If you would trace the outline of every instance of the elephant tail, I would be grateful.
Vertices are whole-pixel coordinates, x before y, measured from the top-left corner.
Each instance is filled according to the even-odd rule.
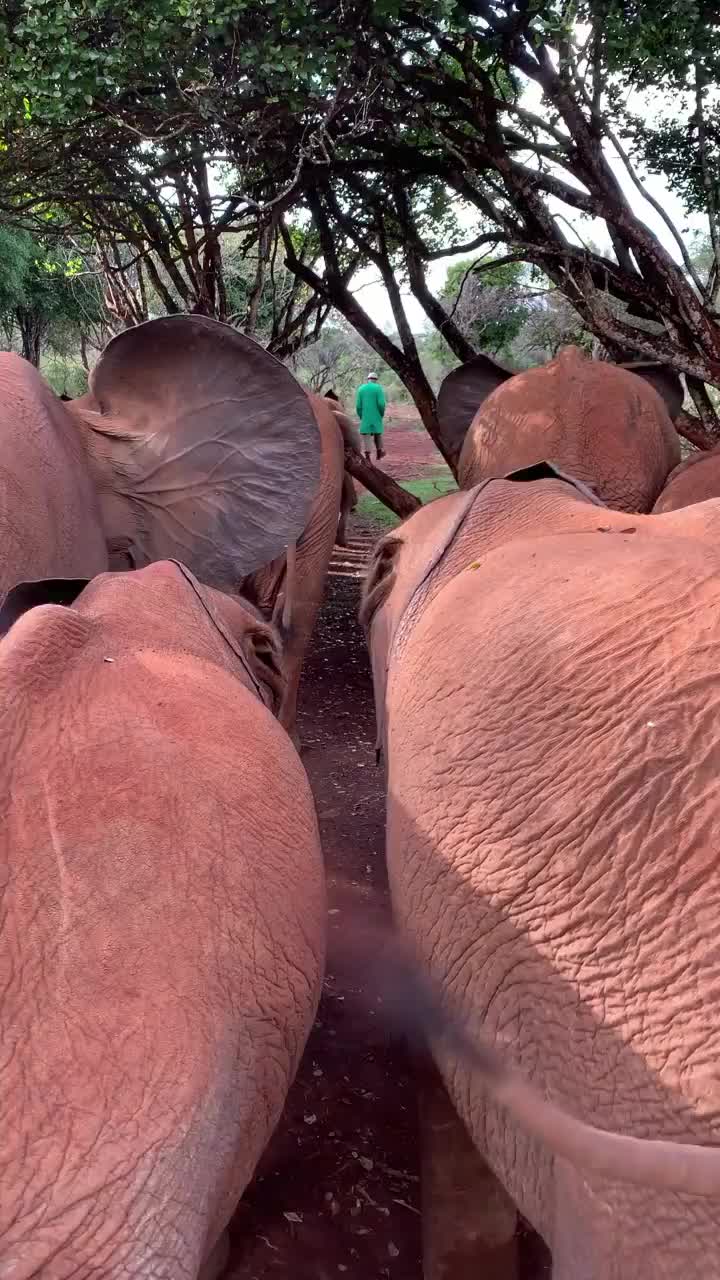
[[[343,474],[341,505],[341,513],[355,512],[358,502],[357,492],[355,486],[352,476],[345,470]]]
[[[343,412],[332,409],[342,437],[344,448],[349,448],[361,453],[361,442],[358,430],[347,414]]]
[[[292,612],[295,594],[297,577],[296,571],[297,561],[297,545],[293,541],[287,548],[285,586],[282,613],[282,628],[285,635],[289,632],[292,621]]]
[[[475,1071],[494,1100],[504,1106],[518,1125],[552,1152],[582,1170],[616,1181],[636,1184],[649,1188],[710,1198],[720,1197],[720,1148],[665,1140],[646,1139],[600,1129],[581,1120],[551,1102],[510,1065],[496,1047],[471,1033],[459,1014],[450,1009],[397,939],[386,939],[386,946],[375,945],[367,963],[375,971],[375,980],[382,993],[383,1015],[392,1028],[424,1048],[429,1040]]]

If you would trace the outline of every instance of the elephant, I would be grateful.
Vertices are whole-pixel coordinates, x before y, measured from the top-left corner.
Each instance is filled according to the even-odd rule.
[[[0,1274],[8,1280],[86,1276],[210,1277],[223,1259],[223,1232],[275,1126],[315,1016],[323,975],[326,913],[324,875],[314,806],[305,771],[275,716],[282,698],[281,650],[276,632],[243,600],[206,587],[179,561],[159,561],[133,572],[101,573],[93,581],[58,579],[16,584],[0,609],[0,681],[5,749],[2,759],[3,927],[0,933],[0,971],[3,975]]]
[[[273,558],[301,532],[318,482],[320,443],[315,417],[305,393],[289,372],[259,346],[231,328],[199,316],[169,316],[123,332],[110,341],[91,375],[89,394],[63,405],[32,366],[11,352],[0,355],[2,546],[0,591],[6,591],[19,580],[57,576],[91,576],[108,568],[140,567],[160,558],[182,558],[199,578],[221,589]]]
[[[343,474],[343,484],[341,498],[341,506],[336,538],[336,544],[344,548],[349,545],[347,524],[349,516],[358,508],[358,497],[353,478],[346,469]]]
[[[356,510],[358,503],[357,493],[352,475],[345,469],[343,473],[340,510],[335,544],[343,548],[348,546],[347,520],[350,514]],[[334,392],[330,392],[324,397],[334,414],[343,439],[344,448],[350,448],[360,455],[361,451],[361,442],[358,430],[346,412],[343,404]]]
[[[716,1273],[720,1247],[720,1145],[720,948],[720,871],[714,839],[720,822],[720,620],[720,501],[663,514],[629,515],[606,507],[588,487],[547,462],[448,495],[425,506],[377,544],[366,579],[360,616],[369,637],[379,734],[387,765],[387,856],[394,915],[421,966],[476,1041],[483,1037],[491,1052],[473,1060],[450,1038],[431,1039],[432,1052],[453,1105],[491,1179],[472,1221],[445,1223],[447,1249],[436,1241],[427,1278],[486,1273],[476,1261],[477,1244],[506,1249],[503,1277],[515,1275],[512,1248],[516,1206],[553,1252],[553,1280],[660,1280],[681,1274]],[[452,1183],[453,1148],[446,1124],[438,1142],[436,1184]],[[467,1271],[458,1271],[463,1248],[472,1256]]]
[[[666,367],[644,361],[622,366],[589,359],[579,347],[567,347],[544,366],[512,374],[484,355],[478,355],[445,377],[438,396],[439,435],[457,472],[459,487],[468,488],[484,479],[546,461],[591,486],[607,505],[630,512],[649,512],[671,471],[680,460],[679,440],[672,423],[682,408],[683,392],[679,377]]]
[[[337,525],[343,479],[343,445],[334,417],[321,397],[309,397],[286,368],[259,345],[228,326],[198,315],[177,315],[147,322],[112,338],[92,372],[88,394],[63,405],[29,364],[9,352],[0,356],[0,401],[5,405],[0,437],[0,504],[3,548],[0,593],[24,578],[91,576],[104,570],[138,568],[162,558],[179,558],[203,581],[216,588],[261,593],[267,616],[282,620],[288,672],[280,721],[295,738],[296,698],[301,666],[320,603]]]
[[[653,511],[659,513],[680,509],[689,505],[720,497],[720,446],[706,452],[697,452],[681,463],[671,472],[654,506]]]
[[[342,434],[334,412],[323,398],[310,394],[309,401],[320,433],[320,478],[313,497],[307,521],[295,547],[243,578],[236,588],[279,626],[283,638],[287,677],[280,719],[299,749],[300,745],[296,727],[297,699],[302,667],[323,598],[329,563],[335,546],[344,480],[344,450]]]
[[[332,399],[307,393],[319,428],[321,445],[320,481],[313,499],[307,524],[290,556],[282,556],[243,580],[239,586],[241,592],[257,604],[266,616],[273,618],[283,629],[287,683],[280,719],[299,748],[300,742],[295,728],[299,683],[303,664],[323,598],[328,568],[335,545],[346,545],[347,516],[357,503],[353,480],[343,465],[345,447],[359,449],[359,436],[355,427]]]

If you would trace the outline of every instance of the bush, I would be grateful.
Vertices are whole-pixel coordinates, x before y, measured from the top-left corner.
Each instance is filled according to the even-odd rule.
[[[41,359],[41,371],[43,376],[58,395],[65,394],[73,398],[85,394],[88,389],[87,375],[81,363],[71,357],[65,357],[54,354],[48,354]]]

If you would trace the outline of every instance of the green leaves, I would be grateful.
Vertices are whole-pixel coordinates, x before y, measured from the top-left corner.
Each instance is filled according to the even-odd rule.
[[[442,295],[447,307],[455,310],[455,318],[468,339],[479,350],[494,354],[505,351],[519,334],[528,316],[527,290],[523,287],[524,267],[523,263],[505,263],[494,267],[481,260],[482,271],[474,273],[472,260],[462,260],[449,267]]]
[[[152,102],[159,119],[176,108],[175,91],[192,93],[194,99],[223,97],[241,67],[272,82],[275,96],[310,88],[321,91],[330,86],[341,51],[351,43],[339,18],[336,25],[297,0],[272,0],[264,4],[238,0],[130,0],[119,10],[115,0],[21,0],[13,17],[6,17],[0,28],[0,122],[15,127],[31,124],[70,126],[93,103],[112,109],[134,91]]]
[[[584,300],[591,294],[576,237],[566,231],[581,210],[612,222],[617,194],[599,170],[604,119],[682,196],[688,208],[704,209],[720,175],[720,111],[708,87],[720,81],[718,7],[701,0],[553,0],[481,4],[471,0],[162,0],[24,0],[11,0],[0,12],[0,203],[9,214],[34,197],[36,226],[48,219],[58,233],[57,204],[74,225],[119,240],[133,260],[151,247],[162,273],[155,287],[183,307],[196,285],[183,286],[183,253],[189,243],[211,244],[217,219],[227,216],[250,242],[256,207],[301,213],[304,230],[323,207],[342,272],[378,258],[378,244],[405,287],[415,258],[438,256],[448,243],[473,244],[478,231],[499,229],[498,245],[521,245],[559,287]],[[486,305],[493,289],[508,305],[473,334],[488,349],[502,349],[523,312],[514,267],[469,279],[463,293]],[[242,313],[252,292],[252,279],[235,263],[229,277],[232,309]],[[668,102],[640,119],[640,104],[628,111],[628,95],[649,86]],[[594,288],[624,289],[605,258],[591,254]],[[60,273],[32,267],[41,282],[81,283],[82,273],[68,260]],[[649,276],[645,311],[687,314],[658,297]],[[197,159],[208,162],[209,197],[197,194]],[[560,267],[547,250],[568,240],[570,259]],[[627,200],[622,222],[629,226],[634,212]]]
[[[0,322],[4,323],[20,308],[41,310],[47,320],[67,319],[91,312],[95,318],[100,314],[101,302],[97,286],[84,275],[85,265],[83,259],[75,252],[69,253],[54,239],[44,241],[23,230],[0,227]]]
[[[720,81],[720,11],[716,5],[697,0],[596,0],[585,7],[596,22],[601,22],[613,115],[617,126],[633,142],[635,156],[649,171],[663,175],[672,189],[680,195],[688,211],[707,212],[709,200],[720,201],[720,112],[717,101],[717,85]],[[642,110],[627,108],[628,96],[638,102],[638,90],[648,94]]]

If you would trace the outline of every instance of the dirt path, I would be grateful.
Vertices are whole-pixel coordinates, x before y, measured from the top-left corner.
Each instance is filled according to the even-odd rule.
[[[387,455],[382,464],[383,468],[398,481],[421,478],[445,467],[443,459],[425,430],[414,405],[392,403],[387,406],[384,434]]]
[[[364,638],[356,621],[359,581],[372,538],[369,533],[359,533],[348,552],[337,549],[326,602],[303,682],[300,727],[304,745],[304,760],[315,794],[329,879],[329,968],[318,1018],[278,1132],[234,1219],[231,1280],[337,1280],[420,1279],[420,1218],[415,1100],[405,1059],[398,1046],[389,1045],[375,1015],[361,1001],[353,979],[340,972],[343,930],[348,910],[361,910],[370,918],[383,918],[388,910],[384,856],[382,771],[375,766],[372,688]]]

